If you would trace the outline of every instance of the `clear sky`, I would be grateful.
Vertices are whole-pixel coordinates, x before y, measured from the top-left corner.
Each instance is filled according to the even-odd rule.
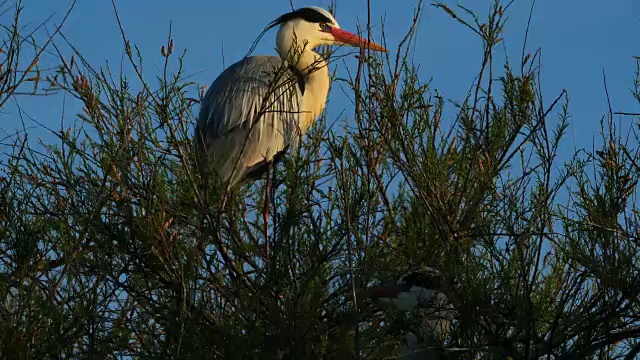
[[[547,104],[565,88],[570,92],[572,122],[570,142],[590,149],[602,117],[607,110],[602,73],[605,69],[614,110],[640,112],[640,107],[630,94],[636,68],[634,55],[640,55],[640,4],[635,0],[600,1],[592,0],[538,0],[535,5],[528,44],[529,51],[542,47],[542,84]],[[140,47],[145,58],[147,75],[152,80],[161,64],[160,47],[165,43],[171,21],[176,52],[188,51],[185,68],[199,83],[208,85],[223,70],[222,47],[226,66],[243,57],[256,37],[268,22],[290,9],[289,0],[255,1],[187,0],[181,1],[159,0],[116,0],[117,6],[125,29],[131,40]],[[479,38],[436,8],[427,5],[422,19],[415,59],[425,80],[433,77],[433,86],[447,99],[461,100],[479,69],[481,53]],[[79,1],[63,32],[93,65],[102,65],[107,60],[117,67],[123,54],[123,47],[110,0]],[[388,48],[394,49],[408,28],[417,0],[374,1],[372,5],[372,21],[385,17]],[[531,0],[516,0],[508,13],[505,42],[507,54],[514,63],[518,63]],[[22,108],[31,116],[44,124],[55,127],[60,121],[62,107],[58,99],[21,99]],[[24,19],[33,26],[55,13],[54,22],[64,14],[70,0],[27,0]],[[336,18],[343,29],[356,30],[358,24],[366,24],[366,0],[339,0]],[[346,110],[345,116],[351,115],[350,102],[341,91],[334,89],[328,111],[329,116],[336,116]],[[265,35],[256,50],[256,54],[274,54],[274,30]],[[2,115],[4,130],[16,124],[15,108],[9,106]],[[462,4],[486,13],[490,1],[462,0]],[[311,5],[326,7],[331,0],[293,1],[296,7]],[[633,119],[616,117],[617,121],[629,124]],[[45,57],[42,62],[52,64],[54,59]],[[345,64],[341,62],[337,64],[344,75]],[[372,31],[379,40],[379,27]],[[506,53],[501,50],[496,53],[501,58]]]

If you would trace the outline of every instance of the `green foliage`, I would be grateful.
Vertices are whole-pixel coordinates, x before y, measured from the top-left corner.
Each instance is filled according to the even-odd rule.
[[[361,53],[358,69],[341,82],[351,90],[354,106],[344,123],[321,117],[300,149],[292,149],[274,172],[277,186],[271,200],[271,222],[267,232],[261,216],[265,195],[264,180],[232,192],[223,207],[220,185],[201,176],[191,139],[199,102],[188,95],[202,91],[184,75],[185,54],[176,55],[171,37],[161,51],[165,64],[154,84],[145,81],[140,53],[122,33],[130,70],[114,75],[108,67],[95,68],[78,53],[60,54],[60,68],[46,74],[47,92],[69,94],[82,108],[71,127],[49,130],[58,141],[37,146],[23,132],[5,140],[6,157],[0,170],[0,356],[7,359],[48,358],[311,359],[394,358],[407,333],[419,326],[416,315],[380,310],[364,296],[368,286],[394,280],[413,267],[429,265],[461,285],[446,292],[457,310],[452,330],[431,355],[450,359],[537,359],[547,354],[565,358],[634,358],[639,352],[639,218],[635,196],[640,167],[637,134],[623,139],[609,112],[602,122],[602,148],[558,159],[570,118],[569,96],[564,90],[545,105],[539,81],[541,53],[525,54],[518,67],[494,63],[492,50],[500,43],[507,7],[495,1],[485,22],[464,7],[454,9],[440,2],[435,6],[478,35],[484,46],[481,71],[464,100],[447,100],[417,74],[418,59],[409,56],[423,4],[419,4],[413,24],[397,51],[383,56]],[[5,31],[2,64],[11,75],[0,92],[0,101],[17,94],[27,80],[16,75],[36,71],[32,60],[20,58],[19,6]],[[635,96],[640,102],[640,80],[635,80]]]

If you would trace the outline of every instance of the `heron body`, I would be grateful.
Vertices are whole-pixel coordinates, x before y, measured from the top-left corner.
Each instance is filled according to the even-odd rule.
[[[221,181],[234,185],[244,178],[252,178],[260,176],[268,162],[284,152],[288,146],[297,144],[301,136],[308,128],[311,122],[307,119],[311,116],[303,116],[304,88],[291,80],[299,75],[293,70],[288,68],[282,69],[282,61],[279,57],[269,56],[254,56],[245,58],[226,69],[214,82],[206,94],[200,112],[200,120],[197,131],[205,130],[204,144],[206,152],[214,163]]]
[[[214,81],[202,100],[196,129],[195,146],[206,162],[211,162],[221,181],[232,186],[245,180],[260,177],[267,166],[278,159],[289,148],[298,145],[307,131],[324,109],[330,85],[329,71],[325,60],[312,49],[321,45],[344,44],[354,46],[366,46],[373,50],[386,51],[383,47],[341,29],[332,15],[326,10],[316,7],[306,7],[283,15],[268,25],[265,31],[279,25],[276,37],[276,46],[279,56],[256,56],[246,57],[227,68]]]

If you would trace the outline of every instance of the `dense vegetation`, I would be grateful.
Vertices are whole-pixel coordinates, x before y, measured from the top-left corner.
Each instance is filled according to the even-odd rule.
[[[436,4],[456,24],[476,33],[483,43],[482,69],[465,99],[451,99],[437,93],[415,70],[421,59],[411,57],[415,25],[397,49],[384,55],[360,53],[360,64],[343,83],[354,105],[346,119],[320,118],[302,148],[290,151],[276,170],[268,233],[263,224],[264,179],[237,190],[223,209],[218,185],[200,177],[191,141],[201,88],[183,74],[189,58],[175,53],[172,40],[161,50],[167,64],[157,75],[158,82],[147,83],[139,51],[122,33],[129,70],[121,74],[85,60],[80,51],[65,53],[59,45],[66,44],[62,25],[43,40],[22,32],[21,4],[2,3],[3,42],[0,54],[0,108],[12,100],[44,94],[67,94],[66,101],[82,104],[82,112],[66,115],[66,128],[48,129],[57,141],[40,144],[23,130],[3,138],[0,168],[0,357],[8,359],[108,358],[279,359],[393,359],[417,316],[380,310],[362,295],[368,286],[394,280],[411,268],[429,265],[460,284],[448,293],[457,313],[450,333],[435,353],[443,359],[537,359],[549,354],[562,359],[634,359],[640,352],[640,219],[635,198],[640,162],[638,134],[614,127],[612,110],[603,109],[601,148],[582,150],[571,156],[557,153],[569,123],[570,105],[566,92],[544,95],[539,83],[540,53],[525,53],[517,64],[494,62],[492,49],[500,45],[507,6],[496,1],[482,20],[462,9]],[[41,70],[37,60],[44,49],[59,55],[60,66]],[[640,103],[640,76],[635,82],[635,97]],[[3,127],[16,122],[3,114]],[[415,26],[423,4],[416,9]]]

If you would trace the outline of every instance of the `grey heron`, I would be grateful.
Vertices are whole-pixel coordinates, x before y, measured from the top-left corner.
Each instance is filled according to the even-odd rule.
[[[227,190],[239,183],[260,178],[267,172],[267,194],[265,198],[265,225],[268,221],[269,169],[289,148],[300,143],[302,137],[324,109],[330,85],[330,77],[326,61],[313,49],[319,46],[339,44],[367,48],[374,51],[387,51],[384,47],[340,28],[336,20],[327,10],[317,7],[305,7],[282,15],[268,25],[262,33],[279,25],[276,37],[276,46],[279,56],[248,56],[228,67],[215,79],[203,98],[195,131],[195,146],[203,161],[213,169]]]
[[[421,318],[419,331],[409,333],[407,337],[407,343],[400,352],[400,358],[424,358],[425,353],[431,353],[431,351],[423,349],[424,344],[420,345],[421,339],[432,344],[434,340],[441,343],[449,333],[451,324],[455,311],[445,292],[458,286],[455,281],[449,281],[437,270],[431,267],[423,267],[409,272],[400,277],[396,284],[377,286],[367,289],[367,297],[376,300],[385,308],[393,307],[403,312],[409,312],[422,308],[420,312]]]

